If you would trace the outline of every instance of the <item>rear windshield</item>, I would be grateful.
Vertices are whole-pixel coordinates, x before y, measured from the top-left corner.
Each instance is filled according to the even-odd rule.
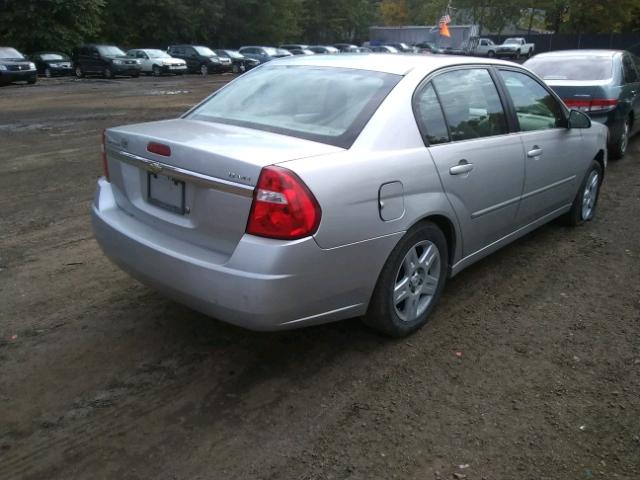
[[[353,143],[366,123],[386,96],[399,81],[402,76],[377,72],[336,68],[301,66],[275,66],[256,69],[242,76],[215,94],[187,116],[187,118],[236,125],[254,129],[275,132],[347,148]]]
[[[4,47],[6,48],[0,48],[0,58],[5,59],[24,59],[24,57],[21,53],[16,50],[12,48],[8,48]]]
[[[126,56],[126,54],[119,48],[115,46],[98,46],[97,48],[101,55],[108,56]]]
[[[168,53],[158,49],[151,49],[149,50],[145,50],[145,52],[149,57],[150,58],[167,58],[171,56]]]
[[[584,55],[580,56],[573,56],[535,57],[525,62],[525,66],[534,71],[537,75],[546,80],[606,80],[612,78],[613,72],[612,61],[612,57],[597,55]]]
[[[215,57],[216,55],[212,50],[207,47],[199,46],[194,46],[193,48],[195,49],[198,54],[203,56],[210,57]]]
[[[64,60],[69,60],[69,57],[65,55],[61,54],[52,53],[48,53],[46,54],[42,54],[41,56],[42,60],[49,61],[54,61],[59,60],[57,61]]]

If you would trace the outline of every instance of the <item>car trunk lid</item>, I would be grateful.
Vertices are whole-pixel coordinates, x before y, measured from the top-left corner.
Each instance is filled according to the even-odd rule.
[[[118,206],[137,219],[177,239],[210,249],[227,256],[231,254],[245,231],[252,200],[253,190],[263,167],[285,161],[333,153],[342,149],[334,146],[273,133],[217,123],[194,120],[177,119],[109,129],[106,133],[106,149],[110,178]],[[152,143],[162,148],[150,147]]]

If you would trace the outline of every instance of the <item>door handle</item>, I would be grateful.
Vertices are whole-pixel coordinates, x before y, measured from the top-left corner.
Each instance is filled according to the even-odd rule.
[[[456,166],[450,167],[449,171],[451,175],[457,175],[467,173],[471,171],[474,167],[472,163],[470,163],[463,159]]]
[[[543,154],[543,150],[539,147],[536,144],[531,150],[527,152],[527,156],[531,158],[537,157],[542,155]]]

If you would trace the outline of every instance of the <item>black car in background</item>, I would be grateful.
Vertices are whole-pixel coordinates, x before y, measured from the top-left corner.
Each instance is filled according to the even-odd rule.
[[[231,59],[226,57],[220,57],[208,47],[199,45],[173,45],[168,48],[167,52],[173,57],[185,60],[187,64],[187,68],[190,73],[198,73],[205,75],[212,73],[223,73],[232,71],[233,67]]]
[[[119,75],[124,76],[138,77],[141,72],[141,65],[139,61],[128,56],[119,47],[111,45],[87,44],[74,49],[73,56],[73,61],[75,68],[75,73],[78,78],[88,75],[101,75],[107,78],[112,78]]]
[[[340,53],[340,52],[336,47],[323,45],[317,45],[313,46],[310,46],[309,49],[310,50],[317,54],[331,54]]]
[[[68,55],[60,52],[37,52],[28,56],[36,66],[38,74],[48,77],[72,75],[74,72],[71,59]]]
[[[360,48],[356,45],[347,43],[337,43],[332,45],[342,53],[358,53],[359,49]]]
[[[239,49],[239,53],[246,57],[254,59],[262,63],[264,63],[277,58],[287,57],[293,55],[288,50],[281,48],[277,48],[266,46],[244,46]]]
[[[223,49],[217,49],[213,51],[222,59],[226,58],[230,59],[232,63],[232,70],[234,74],[243,73],[248,70],[260,64],[258,60],[246,57],[235,50]]]
[[[15,49],[11,47],[0,47],[0,85],[4,85],[20,81],[25,81],[31,84],[35,83],[37,79],[37,71],[34,63],[29,61],[25,56]]]
[[[616,50],[566,50],[539,54],[526,61],[524,65],[540,76],[563,100],[569,108],[578,109],[588,114],[592,120],[606,125],[609,131],[608,148],[610,157],[614,159],[622,158],[626,152],[630,136],[640,131],[640,60],[629,52]]]

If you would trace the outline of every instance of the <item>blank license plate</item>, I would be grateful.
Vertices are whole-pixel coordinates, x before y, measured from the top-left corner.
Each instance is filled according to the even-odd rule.
[[[166,176],[148,173],[148,201],[153,204],[164,209],[180,214],[185,214],[185,183]]]

